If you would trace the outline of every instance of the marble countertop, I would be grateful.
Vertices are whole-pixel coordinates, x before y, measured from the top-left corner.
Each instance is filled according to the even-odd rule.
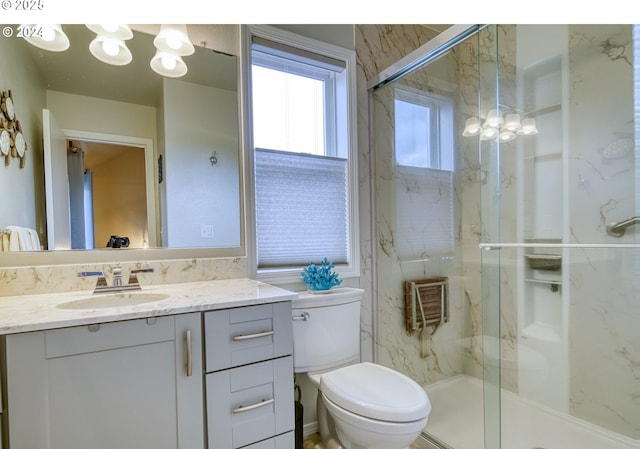
[[[228,279],[220,280],[145,286],[140,290],[116,293],[102,293],[94,294],[92,290],[45,294],[0,297],[0,335],[133,319],[212,310],[251,305],[263,304],[291,300],[297,297],[296,293],[250,279]],[[117,304],[120,298],[127,304],[121,305]],[[133,295],[132,299],[128,300],[128,295]]]

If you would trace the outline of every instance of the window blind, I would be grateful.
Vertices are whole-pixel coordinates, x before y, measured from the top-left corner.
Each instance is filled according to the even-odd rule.
[[[305,154],[255,149],[256,212],[258,268],[294,267],[306,265],[310,262],[318,263],[325,257],[336,264],[349,262],[349,246],[347,160],[339,158],[316,156]]]
[[[433,169],[397,165],[395,183],[396,189],[396,207],[397,249],[400,259],[405,261],[425,259],[434,255],[453,255],[454,244],[453,172]]]

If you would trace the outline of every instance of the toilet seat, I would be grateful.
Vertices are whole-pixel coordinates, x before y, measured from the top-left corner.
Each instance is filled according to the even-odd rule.
[[[391,422],[409,422],[421,420],[427,417],[431,409],[430,401],[424,389],[411,379],[403,374],[383,366],[367,362],[363,362],[341,368],[322,374],[320,378],[320,390],[328,399],[338,406],[350,412],[370,419]]]

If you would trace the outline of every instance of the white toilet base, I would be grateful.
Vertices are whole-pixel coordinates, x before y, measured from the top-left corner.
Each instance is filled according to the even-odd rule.
[[[427,418],[419,421],[407,423],[394,423],[374,422],[378,430],[372,430],[371,425],[367,425],[368,419],[351,413],[336,406],[319,391],[316,404],[319,433],[322,441],[316,445],[314,449],[409,449],[411,445],[419,435],[427,422]]]

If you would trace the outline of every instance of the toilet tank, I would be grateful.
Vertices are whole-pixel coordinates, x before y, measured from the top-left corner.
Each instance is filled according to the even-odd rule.
[[[298,298],[292,301],[293,337],[294,352],[293,357],[295,372],[321,372],[359,360],[360,348],[360,304],[364,289],[344,287],[345,288],[335,288],[325,293],[300,293]]]

